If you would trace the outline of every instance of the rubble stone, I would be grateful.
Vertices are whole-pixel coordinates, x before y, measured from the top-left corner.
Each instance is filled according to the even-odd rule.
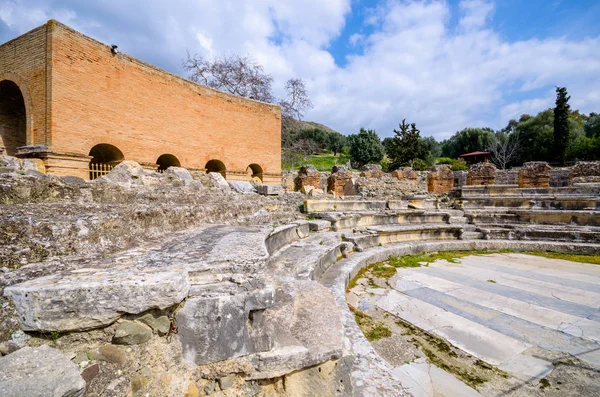
[[[187,185],[188,184],[192,183],[194,179],[188,170],[184,168],[180,167],[171,166],[166,169],[165,174],[174,176],[174,177],[182,182]]]
[[[98,349],[97,359],[117,364],[121,365],[125,364],[127,360],[127,356],[124,350],[114,345],[109,344],[102,346]]]
[[[427,177],[427,184],[428,192],[432,192],[437,194],[441,194],[449,192],[453,189],[454,185],[454,175],[450,168],[446,165],[438,165],[433,167],[431,171]]]
[[[523,164],[523,165],[519,171],[519,188],[546,188],[550,187],[550,173],[551,167],[545,162],[528,162]]]
[[[229,181],[229,185],[234,191],[238,193],[249,194],[255,193],[257,192],[253,185],[249,182],[245,181]]]
[[[59,351],[46,345],[34,348],[25,347],[7,356],[0,358],[0,391],[3,396],[10,397],[33,396],[78,397],[84,394],[86,383],[80,374],[79,367],[73,363],[63,354]]]
[[[163,315],[164,316],[155,317],[152,313],[148,313],[143,316],[138,318],[136,320],[149,326],[153,331],[157,333],[161,336],[165,335],[169,332],[170,328],[170,321],[168,317]]]
[[[256,189],[257,189],[258,194],[265,196],[278,196],[283,194],[284,193],[284,189],[280,186],[274,185],[266,185],[262,184],[264,185],[257,185]]]
[[[115,334],[113,338],[113,343],[117,344],[128,345],[141,344],[146,342],[150,340],[152,336],[152,329],[146,325],[130,321],[123,321],[117,328]]]
[[[353,174],[345,169],[345,167],[341,166],[334,166],[331,174],[328,179],[327,190],[328,193],[332,193],[336,196],[342,196],[355,195],[356,193],[353,178]]]
[[[375,164],[367,164],[363,166],[362,165],[360,175],[361,177],[372,178],[379,178],[384,176],[385,174],[382,170],[382,169],[381,165]]]
[[[572,167],[569,175],[569,179],[571,183],[600,183],[600,162],[596,161],[597,162],[579,162],[574,166]]]
[[[495,184],[496,176],[496,167],[491,163],[478,163],[470,166],[467,176],[467,185],[486,185]]]
[[[315,188],[319,188],[319,183],[321,174],[314,165],[305,165],[300,168],[298,175],[295,179],[294,184],[295,185],[294,190],[297,191],[301,191],[302,187],[307,186],[311,186]]]
[[[418,174],[410,167],[405,167],[393,171],[392,170],[391,175],[401,181],[406,181],[414,183],[418,183]]]

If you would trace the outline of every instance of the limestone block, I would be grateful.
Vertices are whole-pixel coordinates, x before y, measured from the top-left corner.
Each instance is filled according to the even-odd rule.
[[[467,176],[467,185],[486,185],[495,184],[496,178],[496,167],[491,163],[478,163],[470,166]]]
[[[34,348],[25,347],[7,356],[0,358],[0,395],[7,397],[36,396],[73,397],[83,396],[86,384],[80,373],[79,367],[73,363],[63,354],[59,351],[46,345]]]
[[[295,179],[295,191],[300,191],[303,186],[311,186],[315,188],[319,188],[319,183],[321,175],[314,165],[305,165],[300,168],[298,175]]]
[[[255,291],[204,297],[192,297],[187,299],[184,307],[178,311],[176,319],[179,331],[178,336],[182,344],[184,361],[190,365],[194,364],[201,365],[225,360],[271,349],[272,345],[270,337],[266,332],[263,313],[265,308],[273,305],[275,298],[275,292],[273,288]]]
[[[165,174],[174,176],[174,177],[182,182],[187,185],[191,183],[194,180],[192,176],[188,170],[184,168],[180,167],[171,166],[166,169]]]
[[[406,181],[414,183],[418,183],[418,174],[410,167],[405,167],[392,171],[391,175],[399,180],[404,181]]]
[[[141,344],[146,342],[150,340],[152,336],[152,329],[146,325],[139,323],[131,321],[123,321],[117,328],[115,334],[113,338],[113,343],[117,344],[128,345]]]
[[[523,165],[519,171],[519,188],[525,188],[550,187],[550,171],[551,167],[545,162],[528,162]]]
[[[361,171],[360,175],[361,177],[372,178],[379,178],[385,175],[385,174],[382,170],[381,166],[377,164],[367,164],[362,167],[361,166]]]
[[[600,162],[596,161],[597,162],[579,162],[571,168],[571,171],[569,175],[569,179],[571,183],[596,183],[600,182]]]
[[[124,313],[138,314],[154,308],[164,309],[180,302],[186,297],[189,287],[187,271],[181,269],[165,270],[125,269],[83,269],[65,274],[56,274],[31,280],[8,287],[4,291],[4,295],[12,299],[22,320],[23,330],[48,331],[81,331],[111,324]]]
[[[316,220],[312,220],[308,221],[310,231],[318,232],[322,231],[326,231],[330,229],[331,229],[331,221],[320,219]]]
[[[209,177],[209,183],[211,186],[220,188],[223,191],[230,191],[231,189],[229,185],[223,176],[223,175],[217,172],[210,172],[208,173]]]
[[[277,196],[281,195],[285,192],[284,191],[283,187],[275,185],[258,185],[256,188],[258,193],[261,195],[268,196]]]
[[[45,174],[46,172],[46,168],[44,164],[43,160],[35,158],[26,158],[21,160],[21,169],[25,171],[31,170],[33,171],[37,171]]]
[[[309,196],[314,197],[316,197],[325,195],[325,193],[322,189],[318,188],[317,188],[310,190]]]
[[[257,192],[253,185],[249,182],[245,181],[229,181],[229,185],[234,191],[238,193],[249,194],[255,193]]]
[[[343,196],[354,195],[356,194],[355,189],[353,178],[353,174],[345,169],[345,167],[339,166],[335,166],[331,175],[329,176],[328,181],[327,189],[328,193],[332,193],[337,196]]]
[[[315,189],[315,187],[310,185],[305,185],[307,186],[302,186],[301,190],[301,193],[308,195]]]
[[[157,317],[150,313],[147,313],[141,317],[137,318],[137,320],[149,326],[156,333],[162,336],[167,334],[170,329],[170,321],[168,317],[164,315]]]
[[[454,185],[454,175],[450,168],[446,165],[437,165],[429,173],[427,177],[427,182],[428,192],[432,192],[437,194],[441,194],[449,192],[453,189]]]

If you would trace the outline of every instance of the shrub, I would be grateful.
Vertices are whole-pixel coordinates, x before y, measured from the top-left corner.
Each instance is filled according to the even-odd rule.
[[[467,171],[468,169],[468,167],[465,160],[462,158],[461,158],[457,160],[451,166],[451,170],[454,171]]]
[[[429,168],[427,163],[425,160],[419,159],[415,159],[412,163],[412,168],[417,171],[423,171],[428,169]]]

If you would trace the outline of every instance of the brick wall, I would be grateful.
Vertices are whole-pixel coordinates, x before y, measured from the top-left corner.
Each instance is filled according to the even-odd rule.
[[[102,44],[58,23],[52,23],[52,150],[87,154],[95,144],[108,143],[118,147],[126,159],[154,164],[160,155],[169,153],[177,157],[183,167],[203,168],[210,159],[222,160],[228,171],[245,172],[248,165],[256,162],[265,173],[280,173],[281,142],[280,137],[280,111],[278,107],[229,95],[195,84],[123,54],[113,55],[109,46]]]
[[[25,127],[16,129],[20,136],[14,137],[15,129],[7,126],[15,123],[13,114],[4,114],[11,111],[8,107],[3,105],[2,116],[10,119],[5,128],[0,126],[2,130],[0,146],[6,146],[5,140],[10,140],[20,144],[24,142],[28,144],[44,144],[46,139],[46,124],[47,106],[46,95],[47,89],[46,68],[46,59],[49,50],[47,44],[47,28],[46,24],[0,46],[0,81],[8,80],[16,84],[21,92],[26,110]]]

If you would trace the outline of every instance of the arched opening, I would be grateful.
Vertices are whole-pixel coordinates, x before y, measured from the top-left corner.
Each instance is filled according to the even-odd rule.
[[[15,83],[9,80],[4,80],[0,82],[0,146],[5,147],[5,154],[13,156],[17,153],[17,148],[27,144],[26,137],[26,111],[24,99],[20,89]]]
[[[226,178],[226,168],[223,162],[222,161],[213,159],[213,160],[208,161],[205,166],[206,172],[208,173],[212,172],[216,172],[221,173],[224,178]]]
[[[104,143],[95,145],[90,151],[88,155],[93,157],[90,161],[90,179],[94,179],[98,177],[106,174],[112,170],[117,164],[124,160],[124,155],[116,146]]]
[[[263,171],[261,167],[257,164],[251,164],[247,167],[246,172],[250,181],[256,182],[258,183],[262,183],[263,179]]]
[[[181,165],[180,161],[174,155],[168,154],[164,154],[158,157],[156,164],[158,165],[157,171],[160,173],[164,172],[168,168],[172,166],[176,167],[180,167]]]

